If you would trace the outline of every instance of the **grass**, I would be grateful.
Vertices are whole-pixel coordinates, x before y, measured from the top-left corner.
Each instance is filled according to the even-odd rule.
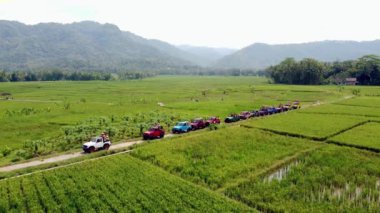
[[[248,211],[255,211],[245,206],[212,192],[191,184],[139,160],[125,154],[88,162],[22,177],[15,178],[0,182],[0,211],[33,212],[45,211],[49,212],[62,211],[72,212],[78,211],[83,212],[106,211],[165,211],[172,212],[185,211],[189,212],[212,211],[216,212],[225,211],[237,212]]]
[[[354,212],[378,212],[380,209],[380,166],[379,168],[380,160],[379,155],[364,151],[360,151],[349,148],[337,147],[332,145],[318,150],[298,159],[297,164],[293,165],[288,173],[284,175],[282,179],[275,179],[268,181],[266,176],[258,177],[252,179],[235,187],[226,190],[225,194],[251,206],[256,207],[262,211],[311,212],[344,212],[348,210]]]
[[[252,173],[260,172],[273,164],[281,161],[285,158],[304,150],[319,146],[320,144],[300,139],[284,137],[253,129],[248,130],[237,126],[232,127],[197,135],[178,138],[174,138],[157,143],[148,144],[138,147],[131,154],[136,157],[149,162],[193,182],[212,189],[217,189],[241,180],[247,177]]]
[[[375,122],[371,122],[364,125],[355,128],[344,133],[331,138],[331,141],[336,142],[340,144],[354,145],[354,146],[366,148],[372,148],[379,151],[380,153],[380,139],[379,141],[380,135],[380,123]]]

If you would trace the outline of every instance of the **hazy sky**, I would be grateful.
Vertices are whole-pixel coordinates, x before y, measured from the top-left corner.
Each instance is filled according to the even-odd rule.
[[[114,23],[122,30],[129,31],[144,37],[160,39],[175,44],[186,44],[207,46],[240,48],[256,42],[261,42],[274,44],[283,43],[295,43],[324,40],[369,40],[380,39],[379,15],[380,11],[380,0],[374,0],[224,0],[105,0],[101,1],[89,0],[0,0],[0,19],[7,20],[16,20],[24,23],[31,24],[42,22],[53,22],[68,23],[85,20],[91,20],[103,23]]]

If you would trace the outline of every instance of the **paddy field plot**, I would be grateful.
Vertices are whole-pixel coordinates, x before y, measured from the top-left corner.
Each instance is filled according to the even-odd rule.
[[[344,212],[348,210],[354,212],[378,212],[380,208],[380,156],[371,152],[363,151],[345,147],[339,147],[331,145],[315,151],[307,155],[300,157],[294,165],[279,179],[268,180],[266,175],[254,178],[235,187],[226,190],[225,194],[249,205],[264,211],[309,212]]]
[[[182,211],[191,212],[200,212],[211,211],[218,212],[225,211],[236,212],[255,211],[246,206],[223,196],[187,182],[126,154],[89,161],[75,165],[16,178],[0,181],[0,212],[55,212],[59,211],[68,212],[116,212],[133,211],[142,212],[151,211],[178,212]]]
[[[160,142],[149,143],[137,148],[131,154],[136,157],[149,162],[183,178],[190,181],[212,189],[217,189],[233,183],[239,180],[246,178],[252,174],[258,173],[274,164],[282,162],[286,158],[306,150],[319,147],[322,144],[302,139],[290,138],[269,133],[254,129],[249,129],[236,126],[200,134],[186,136],[179,138],[173,138]]]
[[[366,118],[368,119],[380,119],[380,108],[370,108],[362,106],[342,105],[340,105],[338,101],[338,103],[336,104],[322,105],[323,106],[313,107],[302,111],[302,113],[316,114],[327,115],[327,116],[332,115],[356,116],[368,117]]]
[[[335,134],[341,131],[359,124],[368,120],[368,118],[362,117],[355,117],[340,115],[334,115],[312,114],[303,113],[296,111],[291,111],[286,113],[280,114],[274,116],[262,117],[248,121],[244,125],[271,130],[278,131],[284,134],[297,134],[303,136],[314,138],[319,140],[323,140],[331,135]]]
[[[335,104],[350,106],[355,106],[373,108],[380,108],[380,96],[373,97],[367,96],[363,96],[361,97],[357,97],[339,102]],[[378,87],[377,90],[379,90]],[[370,109],[369,109],[367,110],[372,110]]]
[[[331,138],[331,141],[334,141],[339,143],[342,144],[352,145],[364,148],[370,148],[378,150],[380,153],[380,123],[376,122],[370,122],[368,123],[350,130],[344,133]]]

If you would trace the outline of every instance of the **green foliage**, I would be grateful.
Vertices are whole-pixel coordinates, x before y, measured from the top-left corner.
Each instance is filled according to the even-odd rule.
[[[219,194],[208,191],[189,183],[141,161],[124,154],[91,161],[63,168],[12,179],[5,181],[0,181],[0,208],[6,211],[25,212],[55,212],[59,211],[76,212],[118,212],[129,211],[133,212],[152,211],[175,212],[208,212],[212,211],[219,212],[240,212],[255,211],[245,206],[227,199]]]
[[[193,64],[177,57],[183,52],[166,43],[162,42],[157,45],[151,40],[145,39],[129,32],[122,32],[117,26],[109,24],[101,24],[89,21],[63,25],[51,23],[34,25],[26,25],[19,23],[7,21],[0,21],[0,38],[2,42],[0,50],[0,67],[8,71],[28,71],[57,69],[67,71],[110,71],[115,72],[127,70],[172,70]],[[18,75],[12,75],[10,81],[19,81]],[[93,75],[86,75],[82,77],[84,80]],[[173,53],[170,52],[171,49],[178,50]],[[32,79],[36,77],[32,75],[27,77]],[[75,73],[73,79],[78,77]],[[13,48],[15,44],[19,48]]]
[[[353,89],[352,92],[352,94],[356,96],[360,96],[360,89]]]
[[[380,85],[380,57],[373,55],[367,55],[355,60],[345,61],[341,62],[325,63],[320,62],[313,59],[304,59],[298,62],[291,58],[286,59],[277,65],[267,68],[267,71],[276,83],[295,84],[305,84],[309,85],[326,83],[345,84],[346,78],[356,78],[359,84],[366,85],[370,84],[375,85]]]
[[[5,157],[9,155],[12,151],[12,149],[7,146],[6,146],[2,148],[1,151],[2,155]]]
[[[267,70],[276,83],[295,84],[315,85],[322,84],[325,69],[324,64],[313,59],[306,58],[298,62],[292,58],[288,58],[279,64],[278,65],[269,67]]]

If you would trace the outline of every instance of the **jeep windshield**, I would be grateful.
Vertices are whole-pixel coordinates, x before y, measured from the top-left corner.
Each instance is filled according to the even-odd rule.
[[[201,121],[201,119],[195,119],[191,121],[194,123],[202,122]]]
[[[175,125],[177,126],[186,126],[187,125],[186,122],[180,122]]]
[[[100,138],[94,137],[92,138],[91,138],[90,142],[97,142],[98,139],[101,140]]]

